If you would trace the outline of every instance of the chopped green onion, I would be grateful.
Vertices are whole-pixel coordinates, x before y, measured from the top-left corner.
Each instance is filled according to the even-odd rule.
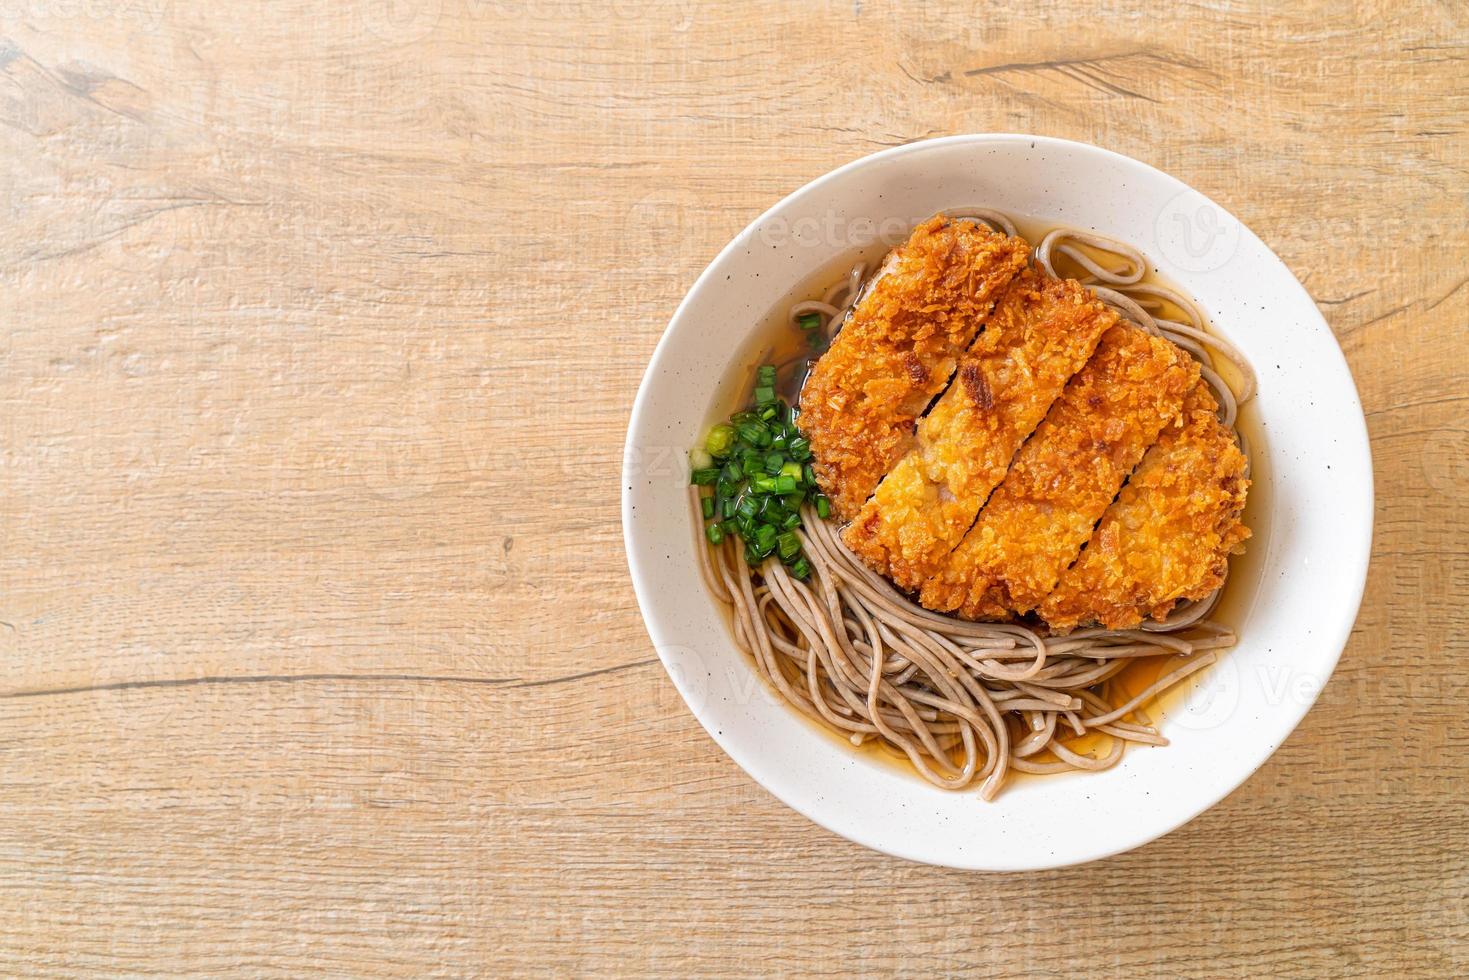
[[[810,502],[823,520],[831,515],[831,501],[818,490],[813,469],[811,444],[796,425],[797,411],[776,392],[777,371],[771,364],[758,367],[753,406],[730,416],[729,421],[710,427],[702,446],[690,450],[692,484],[713,486],[713,496],[701,496],[699,507],[708,524],[704,531],[709,541],[717,545],[730,536],[743,540],[745,559],[753,568],[774,554],[801,580],[813,572],[796,530],[804,525],[800,509]],[[825,342],[819,330],[820,317],[813,313],[801,317],[803,329],[810,324],[812,346]]]
[[[809,331],[817,329],[820,325],[820,317],[818,313],[813,312],[800,315],[797,319],[798,324],[802,330]]]
[[[754,448],[763,448],[769,445],[771,436],[765,425],[757,421],[740,423],[737,429],[740,440]]]
[[[722,458],[728,455],[733,448],[737,438],[735,427],[727,423],[721,423],[711,428],[705,440],[705,449],[712,457]]]

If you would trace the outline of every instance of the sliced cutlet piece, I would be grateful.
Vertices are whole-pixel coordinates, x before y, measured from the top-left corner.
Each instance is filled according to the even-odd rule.
[[[811,442],[817,479],[839,519],[847,520],[856,514],[881,479],[912,443],[915,422],[930,402],[949,382],[958,360],[979,331],[1001,291],[1026,264],[1030,247],[1021,239],[1001,235],[976,222],[956,220],[939,215],[918,226],[907,241],[888,257],[878,278],[870,285],[829,349],[814,366],[801,395],[799,425]]]
[[[1004,291],[984,329],[961,360],[955,381],[918,425],[916,444],[887,475],[844,533],[844,541],[864,562],[905,589],[915,590],[942,568],[945,557],[962,539],[992,491],[1003,480],[1017,450],[1045,416],[1069,379],[1086,363],[1103,334],[1118,317],[1075,281],[1056,279],[1039,270],[1026,269]]]
[[[1198,366],[1183,350],[1130,324],[1118,323],[1104,334],[1089,362],[1071,381],[1029,440],[961,543],[949,554],[942,572],[924,585],[921,602],[930,609],[957,610],[968,619],[995,619],[1028,612],[1051,592],[1063,571],[1072,563],[1122,484],[1165,426],[1179,418],[1185,395],[1199,378]]]
[[[1083,623],[1096,622],[1109,629],[1135,628],[1144,618],[1164,619],[1179,601],[1204,599],[1225,583],[1229,554],[1238,551],[1251,532],[1240,522],[1250,481],[1246,478],[1247,462],[1232,434],[1218,420],[1216,402],[1205,383],[1198,382],[1187,397],[1180,425],[1167,427],[1103,517],[1077,561],[1064,574],[1037,612],[1052,628],[1066,632]]]

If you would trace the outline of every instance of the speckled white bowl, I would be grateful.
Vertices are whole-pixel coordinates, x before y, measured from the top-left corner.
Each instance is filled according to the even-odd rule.
[[[1352,627],[1364,586],[1372,532],[1372,473],[1364,418],[1343,354],[1307,293],[1277,257],[1232,215],[1177,180],[1135,160],[1082,143],[1020,135],[970,135],[931,140],[881,152],[839,168],[791,194],[755,221],[717,256],[681,302],[648,367],[632,411],[623,476],[623,530],[635,589],[656,650],[691,710],[722,748],[753,777],[795,810],[854,842],[908,859],[966,869],[1042,869],[1097,859],[1139,846],[1178,827],[1238,787],[1289,736],[1330,676]],[[1172,704],[1162,723],[1171,746],[1130,750],[1119,767],[1103,773],[1019,779],[990,804],[973,792],[948,793],[826,736],[771,694],[733,643],[721,613],[700,582],[686,502],[686,450],[701,437],[715,410],[714,392],[751,332],[798,283],[856,245],[947,208],[976,205],[1093,229],[1141,246],[1160,272],[1189,291],[1258,369],[1256,479],[1248,517],[1257,534],[1228,596],[1241,643]]]

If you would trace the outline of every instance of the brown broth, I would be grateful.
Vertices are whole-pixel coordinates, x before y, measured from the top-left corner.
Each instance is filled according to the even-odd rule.
[[[782,364],[806,357],[814,360],[819,355],[813,351],[803,331],[789,321],[789,309],[800,301],[817,300],[833,285],[844,278],[858,261],[866,262],[868,277],[889,249],[880,242],[873,246],[844,253],[809,274],[770,311],[742,346],[728,375],[721,379],[710,405],[706,427],[725,420],[729,415],[748,407],[753,401],[754,379],[758,366],[769,363]],[[777,375],[778,394],[794,403],[799,391],[798,381],[788,369]]]

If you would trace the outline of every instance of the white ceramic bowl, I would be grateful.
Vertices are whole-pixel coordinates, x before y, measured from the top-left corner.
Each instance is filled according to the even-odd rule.
[[[652,357],[632,411],[624,469],[623,526],[634,586],[656,650],[690,709],[722,748],[753,777],[797,812],[855,842],[904,858],[965,869],[1043,869],[1096,859],[1142,845],[1181,825],[1239,786],[1289,736],[1330,676],[1352,627],[1366,578],[1373,512],[1372,473],[1364,418],[1343,354],[1307,293],[1277,257],[1233,216],[1173,177],[1121,155],[1080,143],[1022,135],[970,135],[921,142],[874,154],[831,172],[785,198],[749,226],[714,259],[681,303]],[[724,405],[714,394],[759,323],[799,283],[877,233],[906,228],[937,211],[969,204],[1091,229],[1140,246],[1159,271],[1189,292],[1259,371],[1254,485],[1247,517],[1256,534],[1226,593],[1241,642],[1178,699],[1161,722],[1171,746],[1130,750],[1120,765],[1107,772],[1018,779],[988,804],[973,791],[950,794],[822,733],[769,691],[733,642],[719,607],[700,582],[686,497],[686,455]]]

